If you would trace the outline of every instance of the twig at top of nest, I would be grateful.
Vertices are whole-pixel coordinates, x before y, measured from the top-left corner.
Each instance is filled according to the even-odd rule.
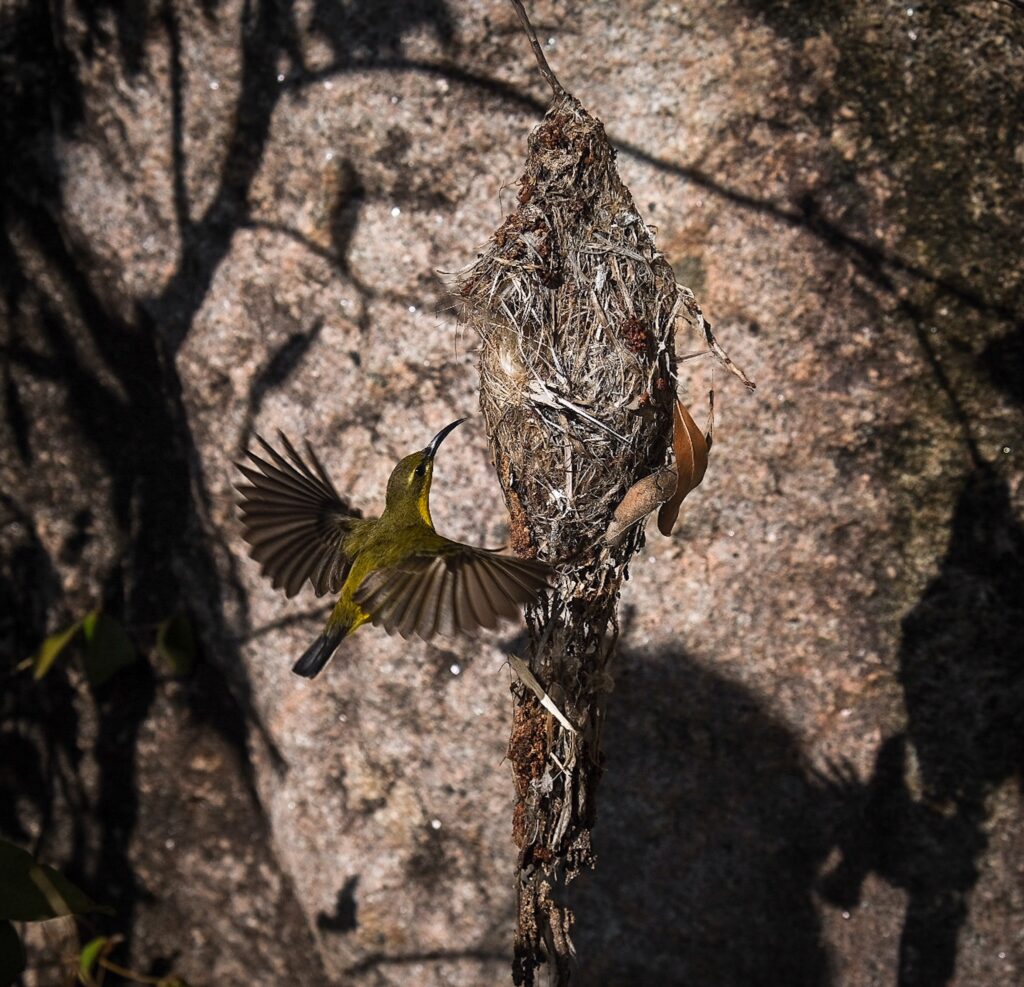
[[[529,40],[542,75],[552,89],[555,98],[559,99],[568,95],[549,65],[524,6],[521,0],[510,0],[517,14],[521,24]]]

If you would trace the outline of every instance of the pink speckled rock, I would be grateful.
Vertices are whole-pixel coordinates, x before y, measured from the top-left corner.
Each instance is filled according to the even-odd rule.
[[[0,630],[19,661],[45,633],[102,602],[144,642],[158,619],[184,609],[201,637],[202,672],[180,684],[139,666],[93,696],[70,664],[42,684],[11,687],[1,786],[18,793],[17,814],[0,814],[2,835],[33,840],[119,912],[138,969],[162,958],[195,984],[507,984],[513,910],[507,654],[517,630],[435,648],[361,631],[312,684],[289,673],[324,614],[312,593],[285,602],[246,560],[232,501],[233,465],[255,430],[307,438],[357,506],[377,511],[391,465],[453,418],[476,411],[473,339],[459,336],[441,274],[471,261],[507,206],[546,93],[509,7],[496,2],[223,2],[54,7],[15,2],[0,12],[2,367],[6,399],[0,458],[3,564]],[[620,602],[623,631],[607,725],[595,872],[575,885],[580,984],[1018,984],[1024,973],[1021,795],[1024,677],[1017,652],[1024,618],[1021,506],[1024,142],[1018,113],[1024,20],[1008,6],[778,3],[596,4],[545,1],[529,5],[554,69],[618,143],[620,171],[680,280],[693,289],[726,350],[759,384],[752,395],[704,359],[684,363],[683,397],[698,410],[714,383],[717,417],[710,467],[669,540],[653,530]],[[431,509],[441,532],[478,543],[501,543],[506,521],[479,417],[442,448]],[[45,813],[47,774],[33,751],[49,750],[72,782]]]

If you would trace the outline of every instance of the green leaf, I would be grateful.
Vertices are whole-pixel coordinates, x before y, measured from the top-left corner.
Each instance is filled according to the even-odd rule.
[[[90,941],[81,951],[79,959],[79,973],[83,982],[89,983],[95,966],[99,958],[104,952],[110,941],[107,936],[99,936]]]
[[[63,916],[98,911],[110,912],[113,910],[99,906],[55,869],[38,863],[28,852],[5,840],[0,839],[0,920],[27,921],[41,921]]]
[[[192,669],[195,659],[195,642],[191,624],[187,617],[179,614],[166,620],[160,624],[157,631],[156,648],[158,655],[169,664],[174,675],[181,676],[187,675]]]
[[[26,967],[26,958],[24,948],[12,924],[7,921],[0,921],[0,987],[10,987]]]
[[[79,620],[64,630],[46,638],[37,652],[30,660],[32,665],[34,678],[38,681],[45,676],[61,653],[71,641],[82,626],[83,621]]]
[[[121,624],[115,618],[98,611],[89,614],[81,621],[86,644],[84,659],[85,673],[90,683],[95,686],[100,686],[119,670],[135,661],[137,654],[133,645]]]

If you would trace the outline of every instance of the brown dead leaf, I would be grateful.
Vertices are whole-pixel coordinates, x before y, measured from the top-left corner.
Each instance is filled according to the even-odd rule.
[[[677,486],[677,474],[674,467],[664,466],[655,473],[641,479],[629,489],[616,509],[603,539],[606,544],[613,546],[620,544],[629,529],[649,515],[674,494]]]
[[[658,515],[658,528],[664,536],[670,535],[677,519],[680,506],[686,495],[702,482],[708,463],[709,444],[684,405],[677,398],[674,415],[674,448],[677,476],[677,484],[673,496],[663,504]]]

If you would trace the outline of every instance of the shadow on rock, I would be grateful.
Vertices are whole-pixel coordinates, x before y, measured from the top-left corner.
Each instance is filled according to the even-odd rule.
[[[669,649],[650,654],[623,653],[603,742],[607,757],[598,822],[594,834],[599,864],[570,887],[579,922],[575,937],[582,965],[580,982],[589,985],[635,983],[733,985],[786,984],[795,987],[824,985],[830,982],[828,958],[820,940],[820,924],[811,893],[827,851],[835,791],[805,765],[795,736],[747,690],[700,665],[682,651]]]
[[[374,61],[402,56],[406,32],[419,28],[429,28],[445,48],[450,48],[455,42],[455,24],[446,0],[355,0],[316,0],[310,25],[310,35],[320,35],[331,47],[338,62],[346,64],[354,60]]]
[[[899,948],[899,987],[949,984],[955,973],[958,941],[986,847],[987,800],[1003,785],[1024,778],[1024,664],[1019,655],[1024,632],[1024,530],[1013,512],[1006,484],[991,467],[978,466],[965,483],[952,521],[950,542],[938,574],[903,622],[898,671],[907,709],[907,729],[881,744],[871,778],[864,784],[842,766],[825,775],[805,765],[795,736],[744,688],[707,670],[679,651],[624,655],[603,743],[608,756],[596,840],[599,866],[570,887],[580,921],[576,936],[585,984],[617,983],[826,985],[832,980],[814,896],[846,910],[857,908],[869,873],[908,894]],[[833,847],[837,862],[818,877]]]
[[[298,22],[291,0],[243,5],[238,34],[239,93],[214,186],[204,208],[189,202],[185,135],[188,104],[184,52],[197,27],[172,3],[35,4],[22,0],[0,10],[0,260],[0,382],[4,390],[4,463],[19,480],[1,505],[13,511],[30,569],[3,571],[4,637],[11,645],[3,673],[35,649],[44,635],[98,605],[124,624],[143,653],[151,648],[157,624],[174,614],[187,614],[199,635],[200,666],[190,679],[167,691],[148,662],[136,663],[85,698],[59,667],[40,684],[23,675],[3,695],[0,748],[12,756],[0,779],[8,797],[0,817],[5,832],[19,839],[38,835],[36,846],[118,914],[109,927],[130,939],[151,882],[136,872],[132,845],[162,843],[160,832],[141,832],[147,776],[179,767],[185,753],[140,744],[168,691],[190,720],[211,732],[234,751],[251,811],[259,813],[246,742],[247,728],[259,730],[237,644],[248,624],[248,608],[230,557],[211,520],[209,495],[176,361],[236,233],[250,224],[250,191],[269,141],[273,114],[286,88],[277,81],[281,63],[290,63],[289,77],[304,82]],[[124,298],[123,282],[100,246],[91,242],[66,199],[66,147],[69,142],[127,143],[125,118],[89,112],[94,63],[105,62],[110,76],[162,71],[146,51],[161,46],[167,58],[168,157],[179,250],[177,267],[151,298]],[[388,5],[388,18],[367,3],[362,17],[343,17],[352,5],[318,3],[312,32],[328,36],[340,60],[357,51],[394,52],[408,29],[430,23],[446,44],[454,37],[444,2]],[[46,520],[77,508],[82,519],[59,555],[66,570],[84,569],[83,558],[113,558],[100,570],[76,574],[77,596],[64,598],[56,565],[38,538]],[[285,383],[319,330],[316,324],[277,354],[253,388],[248,411],[254,416],[267,393]],[[87,795],[75,769],[80,747],[90,749],[96,765],[95,793]],[[94,737],[76,737],[79,706],[87,700],[96,719]],[[241,627],[231,626],[222,603],[231,596]],[[55,501],[68,488],[89,507]],[[218,3],[203,4],[206,18],[221,16]],[[94,536],[110,551],[86,552]],[[270,840],[265,820],[251,830]],[[18,798],[32,825],[11,808]],[[228,570],[226,587],[218,581],[219,562]],[[137,179],[140,200],[150,194]]]
[[[968,913],[970,894],[979,878],[977,862],[986,849],[986,800],[1005,782],[1021,783],[1024,766],[1024,668],[1020,648],[1024,633],[1024,531],[1014,515],[1006,485],[989,466],[979,466],[966,482],[953,517],[950,542],[939,573],[904,622],[899,668],[908,716],[907,732],[889,739],[880,749],[873,775],[860,795],[860,806],[839,838],[842,859],[821,884],[824,895],[847,909],[856,906],[864,879],[870,871],[907,892],[909,900],[900,943],[899,984],[904,987],[948,984],[955,974],[958,935]]]

